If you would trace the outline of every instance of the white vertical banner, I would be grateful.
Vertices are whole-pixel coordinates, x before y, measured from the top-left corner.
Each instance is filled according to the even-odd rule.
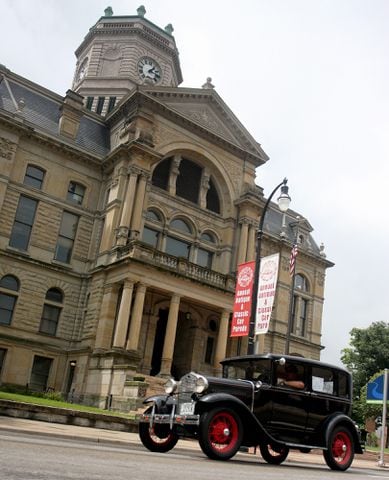
[[[262,258],[261,260],[257,296],[257,308],[255,316],[255,334],[265,334],[268,330],[275,296],[278,277],[279,259],[279,253]]]

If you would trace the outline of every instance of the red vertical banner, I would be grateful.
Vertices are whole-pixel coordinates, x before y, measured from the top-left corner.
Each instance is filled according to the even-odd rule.
[[[255,269],[255,262],[253,261],[239,265],[238,268],[237,278],[235,292],[235,297],[231,328],[230,337],[247,336],[249,333],[249,329],[251,310],[252,295]]]

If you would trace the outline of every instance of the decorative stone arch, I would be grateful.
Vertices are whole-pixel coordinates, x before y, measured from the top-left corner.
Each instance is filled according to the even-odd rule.
[[[24,281],[28,280],[28,272],[25,270],[23,270],[10,266],[5,265],[0,268],[0,278],[1,278],[7,275],[10,275],[17,278],[21,286]]]
[[[43,301],[48,290],[52,289],[56,289],[60,290],[63,294],[63,305],[67,304],[76,290],[76,286],[71,285],[58,279],[52,278],[46,278],[44,283],[41,288],[42,294]]]
[[[228,174],[224,169],[221,161],[210,152],[206,150],[202,147],[188,142],[171,142],[165,145],[162,144],[159,148],[159,152],[163,155],[162,161],[175,155],[181,155],[209,170],[210,174],[215,180],[215,185],[219,196],[221,216],[232,216],[234,209],[234,199],[236,195],[236,189]],[[156,166],[154,165],[153,172]]]

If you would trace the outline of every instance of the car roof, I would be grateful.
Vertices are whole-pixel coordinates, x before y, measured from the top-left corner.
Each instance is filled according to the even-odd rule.
[[[233,361],[251,361],[263,359],[274,360],[278,360],[281,358],[285,358],[286,361],[290,361],[297,362],[301,364],[310,365],[321,367],[325,367],[333,369],[344,372],[348,375],[351,374],[347,370],[341,367],[316,360],[309,359],[304,357],[271,353],[261,354],[247,355],[230,357],[224,359],[220,362],[222,365]]]

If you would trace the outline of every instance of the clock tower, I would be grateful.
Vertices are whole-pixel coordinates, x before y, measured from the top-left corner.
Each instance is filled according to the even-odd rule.
[[[163,30],[145,18],[146,9],[140,5],[135,16],[114,16],[111,6],[105,9],[104,14],[90,30],[76,51],[77,63],[72,89],[85,98],[85,107],[101,115],[105,115],[110,112],[121,99],[138,85],[177,87],[182,81],[182,75],[179,60],[179,56],[173,35],[173,27],[169,23]]]

